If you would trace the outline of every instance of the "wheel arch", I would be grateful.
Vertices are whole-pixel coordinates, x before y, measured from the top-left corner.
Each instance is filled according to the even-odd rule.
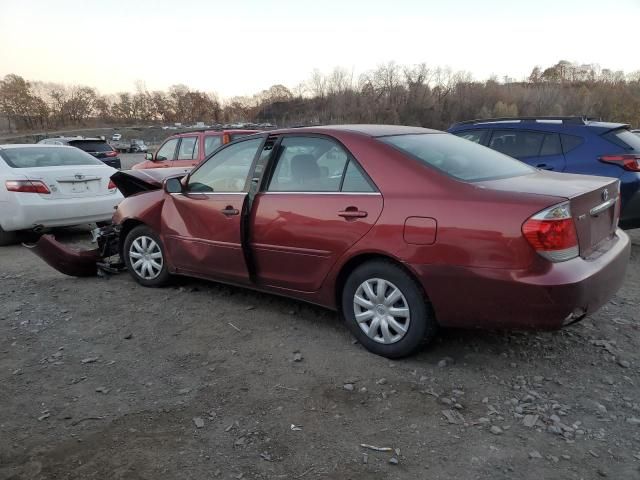
[[[129,233],[136,227],[142,225],[149,226],[140,220],[135,218],[128,218],[121,223],[119,242],[119,251],[121,258],[123,258],[124,250],[124,244]]]
[[[389,255],[377,252],[367,252],[358,254],[349,259],[342,265],[336,278],[334,292],[334,299],[338,312],[342,312],[342,291],[348,277],[356,268],[365,263],[376,260],[385,261],[395,265],[407,273],[416,283],[424,295],[426,300],[429,301],[429,297],[422,283],[417,276],[415,272],[410,269],[407,265],[396,258]]]

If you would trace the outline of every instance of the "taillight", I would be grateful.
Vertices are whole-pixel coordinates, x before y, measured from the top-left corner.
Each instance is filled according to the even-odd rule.
[[[575,225],[568,202],[549,208],[533,216],[523,224],[522,231],[524,236],[538,254],[554,262],[565,261],[577,257],[579,253],[578,242]]]
[[[228,133],[224,133],[223,136],[223,142],[221,143],[225,144],[229,143],[231,140],[231,138],[229,134]]]
[[[619,166],[625,169],[631,171],[640,172],[640,154],[617,154],[613,155],[605,155],[598,158],[601,162],[614,164]]]
[[[105,152],[105,156],[108,157],[115,157],[119,154],[118,153],[117,151],[107,151],[109,152]]]
[[[116,184],[112,181],[114,180],[109,180],[108,186],[108,190],[113,190],[117,188]]]
[[[36,180],[9,180],[5,182],[6,189],[12,192],[33,193],[46,194],[50,194],[50,190],[42,181]]]

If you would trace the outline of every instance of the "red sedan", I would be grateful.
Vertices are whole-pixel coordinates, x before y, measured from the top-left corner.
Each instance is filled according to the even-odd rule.
[[[271,131],[237,140],[216,152],[184,178],[168,178],[160,189],[130,196],[121,203],[114,217],[122,257],[131,275],[143,286],[161,286],[177,274],[214,280],[287,296],[339,310],[356,338],[370,351],[392,358],[408,355],[433,336],[438,326],[454,327],[554,329],[580,319],[608,301],[622,283],[630,252],[630,240],[617,226],[619,211],[619,188],[617,179],[540,171],[497,152],[449,134],[423,128],[374,125],[349,125]]]

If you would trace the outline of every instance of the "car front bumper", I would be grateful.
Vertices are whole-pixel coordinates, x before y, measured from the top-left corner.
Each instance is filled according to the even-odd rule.
[[[606,246],[606,251],[597,251],[590,258],[584,259],[580,257],[561,263],[546,263],[543,269],[518,271],[502,269],[409,265],[421,280],[432,304],[439,322],[442,326],[469,328],[556,329],[594,312],[610,300],[622,285],[630,255],[631,245],[629,238],[622,230],[618,229],[615,236]]]

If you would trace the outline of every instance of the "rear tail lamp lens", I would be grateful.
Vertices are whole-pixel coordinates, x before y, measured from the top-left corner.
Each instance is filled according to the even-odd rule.
[[[223,139],[222,143],[225,144],[229,143],[231,140],[231,138],[229,134],[228,133],[224,133],[223,135]]]
[[[42,181],[36,180],[9,180],[5,182],[6,189],[11,192],[31,193],[46,194],[50,194],[50,190]]]
[[[568,203],[564,203],[549,208],[533,216],[523,224],[522,231],[525,238],[538,254],[551,261],[556,262],[565,261],[577,257],[579,253],[578,240],[575,226]]]
[[[640,172],[640,154],[618,154],[614,155],[605,155],[598,158],[601,162],[613,164],[617,165],[629,171]]]
[[[114,184],[113,180],[109,180],[108,186],[108,190],[113,190],[117,188],[115,182]]]
[[[117,151],[109,151],[105,153],[106,158],[107,157],[115,157],[119,154],[118,153]]]

